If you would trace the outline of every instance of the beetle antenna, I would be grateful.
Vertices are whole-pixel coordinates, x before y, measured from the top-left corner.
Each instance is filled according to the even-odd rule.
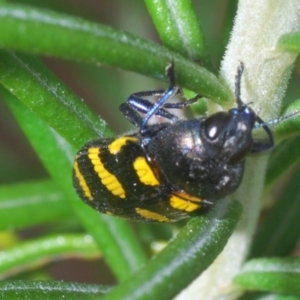
[[[240,95],[241,97],[241,80],[244,69],[244,65],[243,62],[240,62],[240,64],[237,70],[237,73],[235,79],[235,94],[236,102],[238,107],[242,107],[244,105],[243,100],[242,102]]]
[[[294,117],[298,115],[300,115],[300,110],[297,110],[289,114],[281,116],[275,119],[271,120],[261,123],[255,125],[255,128],[260,128],[266,125],[266,126],[279,124],[280,123],[287,119]]]

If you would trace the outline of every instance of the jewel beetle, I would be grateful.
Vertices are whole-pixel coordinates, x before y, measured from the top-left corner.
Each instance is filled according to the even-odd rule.
[[[137,132],[127,134],[112,138],[93,140],[84,145],[78,152],[74,163],[73,174],[73,182],[79,196],[88,204],[100,212],[129,219],[150,222],[174,222],[195,215],[203,214],[212,207],[216,201],[234,192],[240,184],[244,173],[245,158],[251,153],[263,152],[272,148],[274,144],[274,140],[272,132],[268,126],[249,106],[242,102],[240,95],[241,80],[244,67],[242,62],[238,68],[235,83],[235,95],[237,107],[225,112],[218,112],[210,116],[180,120],[166,109],[182,109],[198,101],[198,96],[182,103],[167,102],[175,95],[181,92],[179,87],[175,85],[174,64],[170,65],[166,70],[171,84],[167,90],[151,91],[146,91],[133,94],[120,107],[121,112],[130,122],[138,128]],[[266,134],[266,139],[257,139],[252,136],[252,131],[256,127],[262,127]],[[161,123],[149,124],[149,119],[153,116],[160,116],[168,121]],[[146,96],[160,96],[159,100],[155,103],[148,101]]]

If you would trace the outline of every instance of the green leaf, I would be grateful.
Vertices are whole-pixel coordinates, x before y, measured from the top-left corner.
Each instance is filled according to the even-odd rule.
[[[38,265],[42,265],[63,257],[79,257],[89,259],[99,257],[99,251],[91,236],[87,235],[72,234],[62,235],[58,235],[48,236],[36,239],[31,241],[20,243],[13,247],[1,251],[0,256],[0,278],[2,279],[35,267]]]
[[[271,259],[254,259],[246,263],[239,274],[234,278],[234,282],[239,285],[248,290],[254,290],[274,292],[291,294],[300,296],[300,258],[287,258],[283,259],[277,258],[273,258]]]
[[[281,50],[294,52],[299,53],[300,51],[300,32],[293,32],[295,33],[286,34],[281,37],[278,42],[278,46]]]
[[[122,283],[104,298],[107,299],[171,299],[176,295],[211,264],[224,247],[227,241],[235,227],[241,212],[241,207],[240,202],[225,200],[218,203],[213,211],[207,215],[200,217],[191,219],[188,223],[178,234],[175,240],[169,243],[167,247],[154,258],[149,263],[130,278]]]
[[[2,29],[0,33],[0,46],[12,49],[76,60],[95,63],[104,63],[140,73],[160,79],[167,80],[165,76],[165,67],[173,60],[176,66],[177,81],[180,86],[185,87],[219,103],[225,103],[231,100],[232,96],[228,89],[222,85],[214,75],[202,67],[169,50],[154,43],[125,32],[77,18],[47,10],[38,9],[28,6],[5,4],[0,4],[0,20]],[[14,77],[14,70],[10,69]]]
[[[206,44],[204,39],[204,35],[201,28],[191,1],[187,0],[175,0],[170,2],[163,0],[145,0],[146,5],[161,39],[164,45],[168,48],[179,53],[193,61],[199,61],[210,68],[211,65]]]
[[[299,300],[300,298],[300,297],[296,296],[287,295],[270,293],[265,293],[257,292],[255,293],[251,292],[249,293],[248,293],[239,298],[239,300]]]
[[[32,56],[0,50],[0,83],[9,91],[19,99],[33,112],[37,115],[69,141],[73,145],[79,148],[87,141],[94,138],[106,136],[111,134],[107,127],[91,109],[89,108],[52,73],[45,66]]]
[[[26,182],[1,186],[0,187],[0,230],[11,229],[23,229],[27,227],[49,222],[59,221],[71,216],[71,212],[68,203],[64,200],[64,195],[56,183],[49,180],[42,180],[44,181]],[[34,210],[35,214],[31,214]]]
[[[0,282],[1,297],[2,299],[17,300],[23,299],[38,300],[48,300],[67,299],[90,300],[97,300],[102,298],[101,296],[109,291],[109,287],[94,285],[74,283],[59,281],[26,281],[18,280],[16,281],[4,281]]]

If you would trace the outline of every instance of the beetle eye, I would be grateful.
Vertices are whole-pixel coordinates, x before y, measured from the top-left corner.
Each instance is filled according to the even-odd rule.
[[[204,123],[205,129],[205,133],[208,138],[212,140],[217,138],[227,125],[229,121],[230,117],[230,115],[226,112],[221,112],[214,114],[206,119]]]

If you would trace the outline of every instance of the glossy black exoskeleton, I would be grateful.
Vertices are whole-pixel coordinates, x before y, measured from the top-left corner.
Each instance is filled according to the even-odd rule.
[[[128,99],[127,103],[122,105],[121,109],[124,114],[132,123],[140,128],[141,143],[149,160],[159,166],[160,172],[174,188],[204,199],[211,200],[221,198],[233,192],[239,185],[243,175],[245,157],[250,153],[266,151],[273,147],[274,143],[272,132],[264,122],[250,107],[243,103],[240,97],[240,87],[243,70],[243,63],[238,68],[236,79],[236,88],[235,92],[237,107],[225,112],[218,112],[206,118],[199,118],[178,121],[174,115],[167,112],[161,108],[182,108],[195,102],[196,98],[183,103],[173,103],[163,104],[177,92],[179,88],[172,84],[175,79],[171,79],[171,86],[155,105],[139,97],[157,94],[157,92],[145,92],[134,94]],[[267,139],[254,139],[251,134],[256,122],[262,125],[267,134]],[[156,125],[146,125],[152,115],[158,115],[167,118],[173,122]],[[136,114],[136,110],[148,114],[143,118]],[[171,68],[169,73],[174,73]]]
[[[138,132],[112,139],[103,139],[90,142],[79,151],[74,166],[74,183],[78,193],[88,204],[102,212],[127,218],[155,222],[171,222],[194,215],[200,214],[214,205],[215,201],[234,192],[240,184],[243,177],[245,160],[248,154],[265,151],[273,147],[274,142],[272,132],[259,116],[247,105],[243,103],[240,97],[241,78],[244,64],[240,64],[236,75],[235,94],[237,107],[231,109],[227,112],[219,112],[207,117],[180,120],[166,109],[181,109],[196,102],[199,96],[182,103],[166,103],[170,98],[180,93],[180,89],[176,86],[173,64],[167,70],[167,74],[170,79],[170,87],[163,91],[149,91],[132,94],[127,101],[120,106],[120,110],[129,121],[139,128]],[[266,139],[257,139],[252,136],[252,132],[256,125],[262,127],[266,133]],[[149,125],[149,119],[153,116],[160,116],[170,121]],[[159,100],[155,103],[145,100],[146,96],[160,96]],[[145,114],[143,118],[140,113]]]

